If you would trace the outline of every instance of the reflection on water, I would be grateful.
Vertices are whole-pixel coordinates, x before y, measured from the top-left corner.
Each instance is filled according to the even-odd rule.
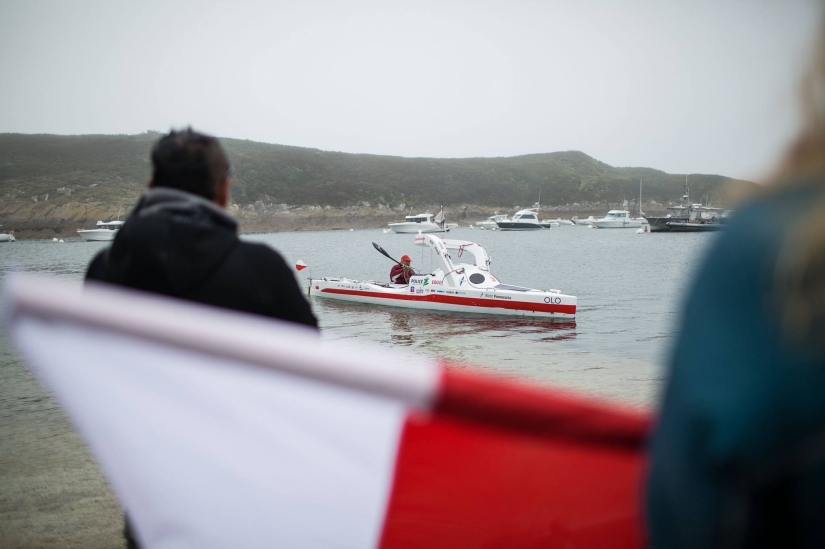
[[[495,338],[502,338],[517,335],[540,335],[537,341],[548,342],[568,341],[576,338],[576,323],[574,319],[553,319],[519,316],[504,316],[434,311],[399,308],[351,302],[339,301],[323,298],[314,298],[313,305],[323,318],[330,315],[357,316],[362,325],[375,325],[375,329],[383,331],[387,325],[391,331],[390,336],[393,343],[404,346],[413,346],[416,342],[431,343],[435,340],[471,335],[482,335]]]

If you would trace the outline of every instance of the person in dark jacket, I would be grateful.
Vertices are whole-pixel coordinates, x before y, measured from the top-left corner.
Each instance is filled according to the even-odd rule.
[[[707,255],[690,291],[670,365],[670,374],[651,448],[651,460],[647,491],[647,519],[651,547],[673,549],[724,548],[825,547],[825,306],[825,33],[821,33],[818,51],[804,89],[806,127],[790,149],[772,182],[736,212]]]
[[[390,274],[390,279],[393,284],[409,284],[409,280],[415,273],[411,266],[411,258],[407,255],[402,255],[400,264],[396,263],[392,268]]]
[[[266,245],[241,241],[237,235],[237,222],[223,210],[228,205],[231,174],[229,163],[216,138],[189,130],[173,131],[159,140],[152,151],[153,175],[147,192],[143,195],[118,233],[111,247],[98,253],[88,268],[86,280],[104,282],[206,304],[293,322],[317,329],[317,321],[301,291],[290,268],[278,253]]]
[[[151,154],[153,173],[149,186],[116,236],[112,246],[98,253],[88,268],[86,280],[114,284],[205,304],[292,322],[317,329],[317,322],[290,269],[278,253],[266,245],[241,241],[237,235],[237,222],[224,211],[228,204],[232,169],[216,138],[190,130],[172,131],[157,142]],[[128,517],[125,522],[124,536],[130,549],[138,547]]]

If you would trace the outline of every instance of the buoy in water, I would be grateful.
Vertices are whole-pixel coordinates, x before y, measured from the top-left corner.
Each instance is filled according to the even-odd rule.
[[[61,239],[60,238],[59,243],[64,243],[64,241],[65,240]]]
[[[53,238],[53,242],[58,242],[58,238]]]

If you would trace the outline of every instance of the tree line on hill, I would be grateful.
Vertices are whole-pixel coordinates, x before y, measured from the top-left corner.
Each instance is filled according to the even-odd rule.
[[[231,199],[237,203],[262,202],[340,207],[367,202],[391,205],[472,204],[502,207],[529,206],[541,196],[542,205],[552,206],[586,202],[618,203],[638,197],[640,178],[643,182],[644,201],[654,200],[664,204],[678,200],[684,191],[685,176],[647,168],[615,168],[577,151],[534,154],[513,157],[448,159],[399,157],[334,152],[226,138],[221,140],[235,169]],[[43,198],[53,201],[93,201],[115,204],[134,200],[143,190],[151,174],[149,151],[160,133],[148,132],[137,135],[88,135],[76,136],[0,134],[0,196],[25,200]],[[734,180],[719,175],[691,174],[688,179],[694,202],[719,201],[722,186]]]

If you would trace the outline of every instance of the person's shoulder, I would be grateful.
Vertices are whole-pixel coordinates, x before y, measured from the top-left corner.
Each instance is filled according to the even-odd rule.
[[[89,264],[85,278],[88,280],[105,280],[108,273],[108,255],[111,248],[108,247],[97,252]]]
[[[763,257],[777,251],[791,230],[819,200],[825,199],[825,186],[817,182],[807,181],[784,185],[775,189],[766,189],[743,203],[734,210],[715,247],[732,252],[737,256]]]
[[[251,242],[241,240],[236,248],[237,253],[241,254],[249,261],[259,266],[278,269],[287,267],[286,261],[277,251],[267,244]]]

